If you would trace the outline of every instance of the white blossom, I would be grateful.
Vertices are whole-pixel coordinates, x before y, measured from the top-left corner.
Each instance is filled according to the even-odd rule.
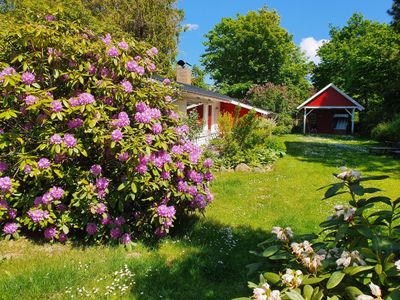
[[[291,269],[287,269],[285,274],[283,275],[282,276],[282,283],[289,287],[293,289],[296,288],[301,285],[302,281],[302,273],[299,269],[295,271]]]
[[[253,299],[258,300],[267,300],[267,297],[265,293],[265,290],[261,288],[256,288],[254,289],[253,290]]]
[[[359,181],[361,177],[361,174],[357,171],[343,167],[338,168],[340,169],[341,173],[339,173],[336,177],[339,179],[352,182],[353,181]]]
[[[336,263],[338,267],[342,267],[347,268],[345,267],[353,266],[366,265],[365,261],[363,260],[358,251],[352,251],[351,253],[346,251],[343,251],[340,258],[336,260]]]
[[[273,226],[271,233],[276,234],[277,238],[282,241],[287,241],[291,238],[293,237],[293,232],[291,228],[289,227],[288,227],[284,229],[280,227],[276,226],[274,228]]]
[[[367,295],[360,295],[358,296],[357,296],[356,300],[373,300],[375,299],[371,296]]]
[[[271,293],[268,298],[268,300],[281,300],[280,293],[280,291],[278,290],[274,290],[272,291],[271,292]]]
[[[381,290],[379,286],[374,284],[374,283],[371,282],[369,285],[369,286],[371,290],[371,292],[374,296],[379,297],[381,296]]]
[[[400,271],[400,260],[399,260],[395,262],[396,269],[399,271]]]

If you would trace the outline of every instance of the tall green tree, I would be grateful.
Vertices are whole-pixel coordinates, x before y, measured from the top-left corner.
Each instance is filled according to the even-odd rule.
[[[205,43],[206,49],[202,57],[202,62],[206,70],[210,74],[221,91],[235,97],[243,97],[249,88],[254,84],[259,84],[270,82],[277,84],[292,84],[302,86],[307,86],[306,75],[309,71],[309,67],[303,55],[293,41],[292,37],[280,24],[280,18],[277,12],[265,7],[257,11],[251,11],[246,15],[238,14],[236,18],[225,18],[206,35],[207,40]]]
[[[391,8],[388,12],[393,18],[393,19],[391,23],[393,27],[394,27],[396,31],[400,32],[400,0],[394,0],[394,1]]]
[[[61,0],[0,0],[0,12],[2,9],[6,13],[5,17],[11,17],[18,18],[24,15],[24,11],[28,9],[34,11],[40,12],[47,11],[57,6],[63,10],[63,15],[72,20],[78,20],[83,24],[89,26],[99,32],[108,32],[115,36],[122,36],[125,34],[138,40],[145,41],[158,48],[161,63],[159,73],[164,74],[171,70],[172,63],[175,59],[177,54],[177,49],[178,37],[181,30],[180,23],[183,17],[183,11],[178,9],[176,5],[177,0]]]
[[[400,81],[400,35],[390,25],[366,20],[359,14],[354,14],[343,28],[331,28],[330,33],[331,39],[319,49],[318,54],[322,61],[315,68],[312,78],[318,89],[332,82],[342,88],[367,108],[362,118],[364,129],[369,129],[381,120],[390,119],[396,112],[400,112],[400,97],[399,93]]]

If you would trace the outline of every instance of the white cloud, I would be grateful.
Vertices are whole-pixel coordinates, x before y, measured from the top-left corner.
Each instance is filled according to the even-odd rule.
[[[197,24],[193,24],[187,23],[189,24],[184,24],[183,27],[185,31],[194,31],[199,29],[199,25]]]
[[[329,41],[325,39],[317,40],[313,37],[302,38],[300,45],[301,50],[305,53],[306,57],[311,61],[317,64],[321,61],[320,57],[317,54],[317,50],[325,43]]]

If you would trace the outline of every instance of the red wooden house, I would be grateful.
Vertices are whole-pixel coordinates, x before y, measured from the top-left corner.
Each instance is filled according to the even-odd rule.
[[[345,134],[354,133],[354,119],[356,110],[363,111],[364,107],[331,83],[297,107],[298,110],[303,110],[303,133],[318,133],[341,134]]]

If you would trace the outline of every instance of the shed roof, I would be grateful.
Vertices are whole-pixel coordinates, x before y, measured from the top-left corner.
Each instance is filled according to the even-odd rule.
[[[301,109],[305,107],[310,108],[354,108],[360,110],[364,110],[364,107],[355,100],[341,90],[332,83],[331,83],[325,87],[317,93],[298,106],[297,109]]]

